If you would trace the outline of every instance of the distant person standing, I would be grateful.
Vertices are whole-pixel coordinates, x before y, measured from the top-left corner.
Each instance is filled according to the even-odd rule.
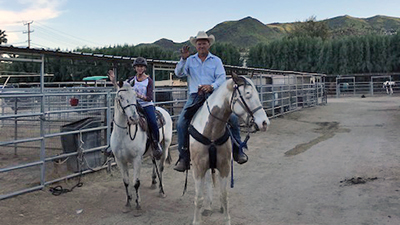
[[[197,53],[190,56],[189,47],[185,45],[181,50],[181,58],[175,69],[175,74],[179,77],[187,77],[188,81],[188,87],[189,95],[186,103],[183,108],[178,120],[177,126],[178,140],[179,159],[174,169],[180,172],[183,172],[190,169],[190,158],[188,149],[189,139],[188,129],[191,118],[187,118],[187,109],[196,101],[199,89],[200,90],[209,95],[210,94],[224,83],[226,79],[226,73],[220,58],[214,55],[209,52],[210,47],[215,41],[215,37],[212,35],[208,35],[203,31],[199,31],[196,37],[190,37],[190,43],[196,47]],[[233,155],[235,160],[240,164],[246,163],[248,159],[247,155],[243,152],[242,147],[247,149],[247,146],[242,146],[240,139],[240,133],[238,119],[235,115],[232,114],[231,119],[232,128],[231,131],[234,137],[233,137],[240,146],[233,144]]]

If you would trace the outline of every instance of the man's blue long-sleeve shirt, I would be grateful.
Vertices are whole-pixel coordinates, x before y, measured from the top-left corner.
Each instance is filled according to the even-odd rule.
[[[175,74],[179,77],[188,77],[188,82],[189,86],[188,89],[190,94],[197,93],[199,85],[213,85],[214,89],[217,89],[226,79],[226,74],[222,62],[220,58],[210,53],[208,55],[203,63],[199,57],[197,52],[196,54],[189,57],[185,60],[181,59],[178,63],[175,69]]]

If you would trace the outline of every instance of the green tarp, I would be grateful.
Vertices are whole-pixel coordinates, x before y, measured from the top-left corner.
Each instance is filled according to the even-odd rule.
[[[95,81],[99,80],[106,79],[109,77],[107,76],[89,76],[91,77],[87,77],[83,78],[83,81]]]

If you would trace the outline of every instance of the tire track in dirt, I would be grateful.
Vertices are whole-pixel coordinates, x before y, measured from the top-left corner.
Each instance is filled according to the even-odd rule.
[[[339,122],[309,122],[303,121],[301,122],[316,124],[320,127],[315,129],[314,128],[314,132],[319,133],[323,134],[322,135],[306,143],[299,144],[297,145],[292,149],[286,152],[285,151],[285,156],[292,156],[297,155],[306,151],[315,145],[331,138],[337,133],[346,133],[350,132],[350,129],[340,128],[339,126]]]

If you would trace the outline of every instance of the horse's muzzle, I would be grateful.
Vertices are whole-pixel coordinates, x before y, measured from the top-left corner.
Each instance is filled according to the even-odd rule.
[[[263,131],[261,132],[265,132],[267,130],[268,126],[268,122],[267,121],[263,121],[261,129],[260,128],[259,129],[257,125],[258,130]]]

